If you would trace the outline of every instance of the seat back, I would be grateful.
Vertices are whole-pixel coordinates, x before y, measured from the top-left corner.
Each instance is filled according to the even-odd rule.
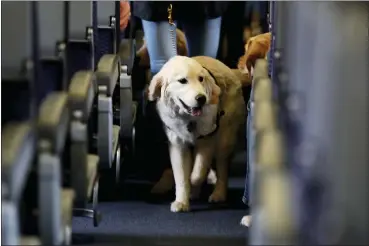
[[[27,187],[37,187],[30,173],[33,168],[36,146],[36,132],[34,126],[38,112],[38,106],[44,96],[40,90],[39,75],[38,2],[22,1],[24,2],[4,2],[1,9],[2,57],[1,69],[2,73],[1,83],[2,87],[2,161],[2,198],[6,209],[2,211],[9,217],[1,222],[5,232],[2,236],[2,243],[9,245],[19,245],[22,233],[37,234],[38,227],[32,212],[38,206],[37,197],[37,191],[31,190]],[[33,224],[33,230],[28,230],[22,226]]]
[[[110,17],[114,15],[115,13],[115,3],[110,1],[99,1],[98,4],[97,19],[99,24],[102,25],[110,25]]]
[[[39,17],[40,19],[40,48],[42,56],[41,57],[41,72],[42,80],[46,81],[43,87],[47,92],[66,90],[67,88],[67,84],[65,78],[65,69],[63,57],[58,54],[57,49],[57,44],[65,39],[66,22],[65,21],[65,6],[64,2],[54,1],[44,1],[39,3],[40,11]]]
[[[32,4],[26,4],[22,2],[4,2],[2,5],[1,27],[2,39],[1,45],[2,51],[1,63],[2,79],[2,100],[7,103],[2,103],[2,124],[6,123],[10,120],[16,120],[21,121],[37,114],[37,109],[39,102],[43,99],[43,95],[38,92],[40,86],[35,82],[39,73],[39,67],[38,46],[36,45],[38,38],[37,28],[34,26],[37,21],[36,17],[32,15],[32,9],[37,7]],[[32,101],[32,95],[36,97],[36,101]],[[14,21],[14,16],[17,16],[17,21]]]
[[[116,21],[112,22],[112,18],[114,17],[115,10],[115,6],[114,2],[106,1],[99,1],[98,4],[97,18],[98,24],[98,33],[99,45],[95,53],[97,61],[99,61],[101,57],[105,54],[111,54],[115,53],[115,41],[116,37],[115,25]]]
[[[68,14],[68,38],[66,51],[67,61],[67,68],[68,72],[67,77],[69,82],[76,71],[83,70],[94,70],[95,66],[94,51],[94,36],[95,31],[94,10],[96,13],[96,9],[94,1],[78,1],[76,2],[70,2],[67,6]]]

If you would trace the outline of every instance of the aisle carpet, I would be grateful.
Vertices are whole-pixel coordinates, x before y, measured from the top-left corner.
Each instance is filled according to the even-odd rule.
[[[247,237],[247,229],[239,225],[241,217],[247,213],[245,206],[241,203],[241,198],[243,190],[244,182],[243,178],[232,178],[230,185],[229,198],[227,204],[214,206],[207,203],[206,198],[210,190],[205,189],[203,199],[192,203],[191,212],[187,213],[170,213],[169,206],[171,199],[171,195],[164,197],[147,199],[147,196],[150,184],[130,184],[124,189],[126,192],[118,201],[100,202],[99,209],[103,215],[103,219],[99,227],[94,228],[92,224],[92,220],[84,218],[76,218],[73,220],[74,244],[100,244],[119,243],[119,245],[185,245],[245,245]]]

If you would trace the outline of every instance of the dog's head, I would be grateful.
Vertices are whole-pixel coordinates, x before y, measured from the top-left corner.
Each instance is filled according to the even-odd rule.
[[[245,45],[245,54],[239,60],[238,65],[238,69],[245,74],[249,75],[247,76],[252,76],[253,72],[253,68],[257,59],[265,59],[268,52],[270,48],[271,40],[271,33],[265,33],[256,36],[249,39]]]
[[[215,83],[214,79],[202,65],[193,59],[185,56],[175,56],[168,61],[162,68],[159,73],[154,76],[150,83],[148,90],[148,97],[150,101],[161,100],[171,107],[178,109],[179,113],[188,114],[194,116],[198,116],[202,115],[202,108],[208,104],[217,104],[220,93],[220,88]]]

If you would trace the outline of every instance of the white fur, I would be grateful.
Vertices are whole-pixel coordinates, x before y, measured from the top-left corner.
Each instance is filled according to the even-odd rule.
[[[252,220],[252,219],[251,215],[245,215],[247,216],[243,216],[240,222],[241,225],[246,227],[250,227]]]
[[[191,194],[191,185],[198,188],[207,178],[215,182],[215,189],[209,198],[209,202],[221,202],[226,201],[228,177],[228,160],[237,138],[237,132],[244,119],[245,109],[241,89],[241,84],[237,77],[233,75],[231,70],[221,63],[211,58],[204,58],[205,60],[210,59],[211,63],[220,66],[220,72],[229,73],[229,79],[225,79],[220,75],[223,89],[218,87],[213,78],[200,62],[202,58],[192,58],[177,56],[169,60],[152,80],[149,87],[148,95],[150,100],[157,100],[157,108],[159,115],[165,126],[165,130],[169,141],[169,149],[175,184],[176,197],[171,206],[171,212],[183,212],[189,210],[189,202]],[[207,103],[203,107],[201,116],[193,116],[181,102],[190,107],[197,107],[196,95],[205,94]],[[226,114],[222,117],[217,133],[211,136],[199,139],[199,135],[206,135],[212,132],[216,126],[216,119],[219,107],[224,107]],[[154,192],[163,190],[165,184],[170,184],[170,175],[165,172],[165,180],[161,179],[158,184],[154,186]],[[222,89],[221,103],[210,104],[215,91],[219,91]],[[217,177],[214,181],[214,172],[209,172],[214,156],[216,160]],[[192,131],[188,131],[188,124],[193,121],[197,123],[196,128]],[[178,82],[184,78],[188,79],[186,84]],[[190,149],[190,145],[194,146],[194,154]]]
[[[198,135],[201,136],[205,136],[209,134],[215,130],[216,128],[216,120],[218,112],[218,105],[216,104],[212,104],[205,107],[204,107],[202,116],[200,117],[196,120],[197,124],[197,128],[196,130]]]

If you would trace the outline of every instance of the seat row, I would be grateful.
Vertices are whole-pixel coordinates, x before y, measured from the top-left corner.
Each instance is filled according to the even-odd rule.
[[[3,243],[8,245],[31,244],[58,245],[71,243],[71,222],[73,216],[92,217],[94,226],[98,226],[101,218],[98,208],[99,179],[101,173],[111,173],[117,186],[120,181],[123,149],[131,144],[134,138],[135,103],[132,101],[131,76],[135,51],[133,39],[121,39],[121,32],[119,28],[119,2],[98,2],[94,1],[76,2],[47,2],[7,2],[2,5],[2,152],[2,187],[3,213],[2,226],[4,230]],[[117,93],[120,100],[114,100],[113,93]],[[114,120],[114,115],[118,115],[118,122]]]

